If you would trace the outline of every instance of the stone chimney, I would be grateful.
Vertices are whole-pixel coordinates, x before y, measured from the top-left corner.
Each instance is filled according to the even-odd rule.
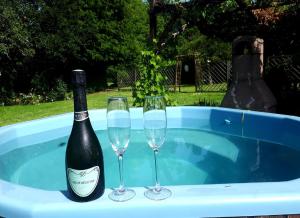
[[[236,38],[233,42],[232,47],[232,81],[228,90],[221,104],[222,107],[236,108],[241,109],[245,109],[259,111],[272,112],[276,112],[276,100],[272,93],[262,78],[263,72],[264,61],[263,59],[264,43],[263,39],[258,38],[254,36],[241,36]]]

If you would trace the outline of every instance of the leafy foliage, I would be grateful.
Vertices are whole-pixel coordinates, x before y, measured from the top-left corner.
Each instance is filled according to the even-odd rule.
[[[32,94],[42,96],[42,101],[57,99],[57,97],[46,97],[51,93],[68,91],[64,85],[61,86],[55,82],[59,78],[65,84],[70,83],[70,71],[76,68],[81,68],[87,71],[89,84],[93,84],[92,90],[98,90],[106,87],[107,78],[114,80],[117,74],[124,74],[129,70],[136,69],[139,63],[143,62],[145,57],[140,55],[141,51],[146,50],[147,46],[149,22],[148,17],[149,1],[133,0],[113,0],[109,1],[101,0],[34,0],[0,0],[0,103],[13,104],[15,99],[22,93],[26,96]],[[182,9],[180,1],[170,1],[165,2],[177,2],[176,9],[180,10],[180,18],[168,32],[169,39],[159,56],[168,59],[174,59],[176,55],[183,55],[197,52],[202,59],[226,59],[230,57],[230,45],[221,41],[227,40],[229,43],[235,36],[243,34],[250,34],[265,38],[266,49],[275,54],[285,51],[298,53],[300,45],[297,24],[299,20],[299,13],[300,5],[293,1],[255,0],[197,1],[188,1],[192,4],[186,9]],[[158,25],[157,32],[162,33],[172,17],[170,14],[163,14],[157,21]],[[150,66],[146,67],[145,62],[143,70],[146,79],[146,73],[158,71],[160,67]],[[162,81],[159,75],[152,75],[154,80]],[[179,34],[185,24],[187,26],[186,30]],[[153,58],[154,62],[162,65],[159,60]],[[157,88],[162,89],[159,84],[164,82],[157,82]],[[164,90],[158,90],[159,93],[164,94]],[[140,104],[142,100],[137,100],[136,104]],[[64,96],[59,94],[59,100]],[[263,8],[257,10],[257,6]],[[147,89],[151,90],[151,84]],[[246,5],[243,10],[242,4]]]
[[[50,101],[59,97],[52,94],[58,86],[55,82],[59,77],[64,82],[70,83],[70,71],[79,67],[86,70],[88,79],[93,86],[106,87],[106,77],[107,69],[114,75],[119,71],[130,68],[137,65],[139,54],[146,46],[147,38],[147,5],[140,0],[114,0],[110,1],[98,0],[85,1],[81,0],[76,1],[66,0],[37,1],[19,0],[2,0],[0,6],[0,102],[7,104],[9,98],[13,98],[21,93],[41,95]],[[50,93],[53,97],[49,98]]]
[[[107,72],[109,79],[116,80],[117,74],[121,75],[132,69],[136,69],[138,64],[140,60],[140,55],[143,50],[145,50],[146,46],[148,30],[148,21],[147,6],[139,0],[129,0],[124,6],[123,13],[124,11],[124,19],[118,22],[118,24],[120,27],[118,34],[120,35],[120,40],[118,40],[116,45],[112,48],[117,48],[119,54],[118,56],[114,55],[114,60],[110,63],[107,69]]]
[[[30,33],[28,29],[29,25],[26,20],[25,13],[31,9],[25,5],[22,8],[20,1],[17,0],[15,1],[4,0],[0,2],[0,70],[0,101],[5,102],[14,95],[14,91],[17,91],[20,86],[20,81],[26,81],[26,76],[21,72],[27,67],[23,65],[28,62],[28,58],[32,58],[35,52],[32,44],[30,40]]]
[[[169,105],[173,103],[169,96],[167,87],[165,86],[165,82],[166,78],[161,74],[161,70],[165,67],[169,66],[172,62],[164,60],[161,56],[156,54],[152,51],[143,51],[141,54],[142,58],[141,62],[139,66],[140,74],[140,78],[135,84],[133,91],[133,98],[134,100],[133,105],[138,106],[143,106],[145,96],[164,96],[167,103]]]
[[[187,21],[182,19],[178,19],[175,23],[171,29],[171,31],[168,35],[163,41],[164,45],[160,53],[163,57],[176,59],[174,58],[178,55],[189,55],[196,54],[201,62],[206,62],[207,59],[214,60],[227,59],[231,59],[231,44],[223,41],[218,38],[208,37],[199,31],[199,29],[195,26],[187,25]],[[168,16],[164,14],[160,15],[162,16],[158,16],[158,31],[161,31],[167,22]],[[180,30],[185,25],[184,31]],[[161,32],[158,33],[161,34]]]
[[[271,54],[276,54],[299,50],[299,41],[298,28],[300,4],[292,0],[281,1],[275,0],[226,0],[216,4],[209,4],[204,7],[199,6],[192,7],[192,9],[185,12],[183,16],[186,21],[193,25],[196,25],[202,33],[210,37],[223,39],[222,40],[231,42],[235,37],[242,35],[254,35],[263,38],[265,42],[266,53]]]
[[[30,92],[26,93],[20,93],[12,95],[10,98],[5,99],[1,99],[4,104],[7,105],[34,105],[47,102],[51,102],[64,100],[68,100],[71,98],[72,94],[71,92],[68,92],[66,83],[60,79],[58,79],[55,83],[54,87],[45,91],[41,92],[34,89],[30,90]]]
[[[176,47],[177,50],[179,54],[193,54],[195,53],[199,55],[204,63],[207,59],[214,60],[227,60],[231,58],[231,45],[228,43],[222,42],[221,40],[207,37],[199,32],[199,31],[196,27],[192,27],[187,30],[182,35],[178,37],[178,43]]]

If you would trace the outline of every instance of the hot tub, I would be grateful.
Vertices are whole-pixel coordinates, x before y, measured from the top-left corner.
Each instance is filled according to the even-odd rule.
[[[162,147],[161,156],[181,158],[196,166],[195,171],[191,170],[182,176],[180,181],[172,180],[172,175],[162,179],[162,185],[166,185],[172,192],[172,196],[168,199],[161,201],[153,201],[144,197],[143,193],[152,182],[142,180],[136,183],[124,180],[136,191],[136,196],[131,200],[120,203],[109,200],[107,196],[112,188],[108,185],[103,196],[97,200],[86,203],[78,203],[69,200],[67,192],[54,186],[53,190],[48,190],[31,184],[12,182],[6,174],[9,168],[1,159],[6,155],[38,143],[43,151],[43,143],[62,137],[66,137],[70,134],[73,117],[72,113],[21,123],[0,128],[0,174],[3,174],[0,180],[0,217],[84,217],[186,217],[220,217],[292,214],[300,214],[300,172],[298,162],[300,158],[300,118],[296,117],[265,113],[220,108],[204,107],[167,107],[168,130],[177,129],[200,131],[205,132],[204,136],[199,138],[182,138],[179,133],[171,135],[164,146],[172,148],[168,153]],[[90,110],[90,117],[95,130],[106,130],[106,110]],[[143,117],[141,108],[130,109],[132,122],[132,129],[143,131]],[[193,167],[181,168],[180,164],[169,164],[165,172],[169,169],[174,174],[189,170]],[[247,146],[253,146],[250,151],[255,154],[248,164],[247,157]],[[129,145],[127,157],[125,153],[125,169],[132,158]],[[119,173],[105,171],[106,181],[115,180],[112,175]],[[190,154],[181,150],[182,146],[188,147],[195,154],[189,162]],[[195,176],[194,181],[183,178],[198,173],[200,168],[203,176]],[[207,133],[217,135],[217,140],[211,141],[206,138]],[[239,142],[245,140],[253,142],[243,148],[239,146]],[[214,160],[221,163],[217,167],[212,165]],[[27,172],[33,175],[35,171],[28,167]],[[44,172],[50,171],[49,166],[44,166]],[[213,144],[221,149],[214,150],[211,146]],[[211,157],[210,162],[202,158],[207,156]],[[162,165],[164,157],[160,157],[158,161]],[[143,171],[143,165],[138,165],[137,169]],[[104,164],[109,165],[111,160],[106,159]],[[34,180],[46,180],[43,176]],[[154,159],[144,158],[151,163]],[[146,143],[136,143],[147,147]],[[245,174],[243,169],[250,172]],[[205,146],[200,149],[196,146]],[[177,149],[172,149],[173,144]],[[113,162],[118,163],[115,158]]]

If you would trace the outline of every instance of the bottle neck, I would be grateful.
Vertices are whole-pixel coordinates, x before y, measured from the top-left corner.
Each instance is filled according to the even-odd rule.
[[[74,110],[75,114],[79,112],[82,112],[87,111],[87,102],[85,88],[84,86],[75,86],[73,90],[74,100]]]

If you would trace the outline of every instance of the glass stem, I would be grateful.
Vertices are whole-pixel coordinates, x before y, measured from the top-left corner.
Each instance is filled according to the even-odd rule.
[[[119,170],[120,184],[119,188],[119,192],[121,192],[125,191],[124,185],[123,174],[123,154],[119,154],[118,156]]]
[[[158,174],[157,165],[157,161],[158,149],[155,149],[154,152],[155,168],[155,190],[156,192],[160,192],[161,188],[161,187],[158,180]]]

